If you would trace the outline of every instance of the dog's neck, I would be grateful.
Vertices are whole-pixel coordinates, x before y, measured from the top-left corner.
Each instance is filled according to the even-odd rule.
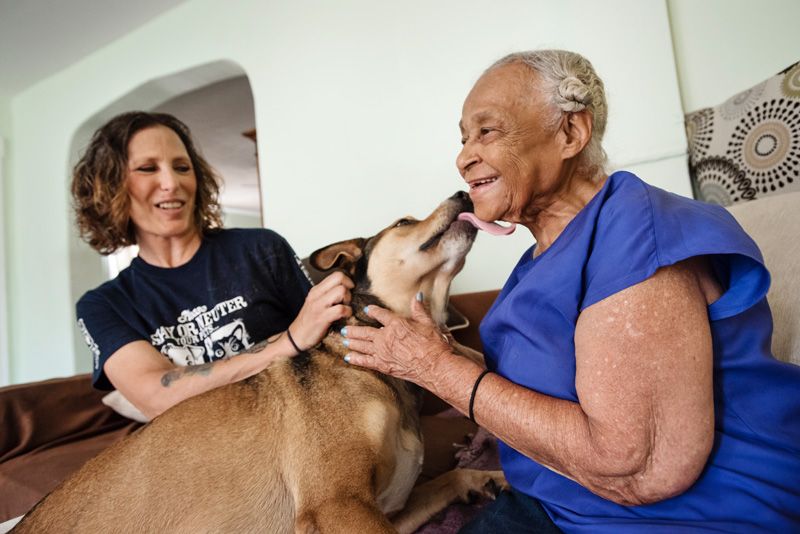
[[[333,323],[326,337],[322,339],[322,344],[327,351],[343,358],[350,350],[342,344],[344,338],[340,332],[343,327],[350,326],[365,326],[380,327],[381,325],[378,321],[368,316],[364,311],[365,306],[375,305],[385,307],[385,303],[378,298],[362,288],[358,286],[351,291],[351,301],[350,305],[353,313],[349,318],[340,320]]]
[[[365,326],[378,327],[382,326],[380,322],[369,316],[363,311],[366,306],[375,305],[386,308],[386,304],[378,297],[371,293],[359,284],[351,292],[351,302],[352,314],[349,318],[340,320],[333,323],[326,337],[322,340],[322,344],[329,353],[344,357],[350,350],[342,344],[345,338],[339,333],[344,326]],[[442,310],[429,310],[433,315],[434,320],[438,322],[440,327],[444,327],[444,319],[438,320],[446,314],[446,307]],[[434,294],[426,292],[426,296],[430,298]],[[433,287],[433,291],[438,291],[442,288]],[[443,301],[447,302],[446,295]],[[442,297],[437,294],[437,299]],[[439,301],[433,298],[432,301]]]
[[[422,291],[429,312],[432,318],[440,328],[444,328],[447,320],[447,304],[449,300],[449,293],[451,278],[450,276],[438,276],[430,280],[426,280],[420,287],[420,291]]]

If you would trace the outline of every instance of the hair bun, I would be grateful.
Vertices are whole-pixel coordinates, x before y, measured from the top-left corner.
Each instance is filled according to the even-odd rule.
[[[558,105],[563,111],[572,112],[577,112],[585,109],[590,102],[589,89],[583,82],[576,77],[572,76],[568,76],[561,80],[558,89]]]

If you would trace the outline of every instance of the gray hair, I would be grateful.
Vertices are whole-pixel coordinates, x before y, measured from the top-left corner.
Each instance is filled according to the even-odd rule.
[[[591,175],[604,170],[607,163],[607,156],[602,146],[602,139],[605,131],[608,113],[604,85],[589,61],[577,53],[561,50],[534,50],[509,54],[491,65],[486,72],[508,64],[522,63],[537,73],[541,80],[538,88],[550,99],[552,113],[550,127],[555,129],[560,122],[563,112],[577,112],[587,109],[591,115],[593,126],[592,136],[580,156],[580,161]]]

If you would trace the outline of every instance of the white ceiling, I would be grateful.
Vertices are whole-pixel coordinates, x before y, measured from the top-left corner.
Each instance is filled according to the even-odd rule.
[[[168,10],[184,2],[183,0],[0,0],[0,97],[8,98],[76,62],[86,56],[130,32]]]

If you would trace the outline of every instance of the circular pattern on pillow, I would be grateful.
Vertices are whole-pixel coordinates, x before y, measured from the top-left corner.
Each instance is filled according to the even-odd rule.
[[[796,62],[753,88],[737,93],[716,107],[701,109],[685,116],[689,153],[688,161],[693,190],[697,199],[725,205],[780,193],[800,190],[800,62]]]
[[[695,169],[695,173],[699,192],[699,197],[708,202],[725,206],[730,205],[741,200],[750,200],[756,197],[757,191],[752,186],[751,180],[747,178],[746,173],[729,160],[721,157],[709,157],[699,162]]]
[[[686,123],[686,129],[689,146],[689,152],[690,162],[694,163],[707,155],[713,137],[714,129],[714,110],[711,108],[704,108],[687,116]]]
[[[752,179],[757,190],[761,193],[770,193],[782,188],[800,178],[797,162],[800,158],[800,100],[794,102],[781,98],[763,102],[759,104],[746,114],[735,128],[726,152],[736,166],[742,168]]]
[[[789,98],[800,98],[800,61],[787,71],[781,85],[782,94]]]
[[[739,117],[750,109],[760,98],[766,88],[767,82],[765,81],[730,98],[719,107],[720,112],[723,117],[728,120],[735,119]]]

